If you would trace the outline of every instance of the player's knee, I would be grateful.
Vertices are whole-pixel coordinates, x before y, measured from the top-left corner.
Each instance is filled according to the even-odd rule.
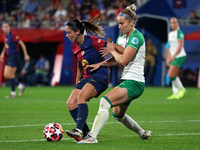
[[[100,101],[100,109],[104,109],[109,110],[111,107],[110,103],[103,97],[102,97]]]
[[[68,99],[66,103],[67,106],[69,110],[72,110],[77,107],[77,101],[72,99]]]

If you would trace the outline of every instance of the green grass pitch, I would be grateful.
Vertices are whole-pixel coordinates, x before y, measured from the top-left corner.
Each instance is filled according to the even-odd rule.
[[[46,142],[43,136],[43,130],[46,125],[51,122],[56,122],[62,125],[64,130],[75,128],[75,124],[69,113],[66,104],[66,102],[74,86],[65,86],[61,87],[28,87],[21,98],[6,99],[3,97],[10,93],[10,87],[0,87],[0,150],[29,150],[33,149],[38,150],[45,150],[43,149],[54,150],[63,149],[70,150],[74,149],[99,150],[130,150],[194,150],[200,150],[200,90],[196,88],[188,88],[185,97],[180,100],[166,100],[167,96],[171,95],[171,88],[157,87],[146,87],[142,96],[138,99],[132,102],[127,112],[142,128],[152,130],[152,137],[148,140],[141,140],[136,133],[130,131],[111,117],[111,109],[110,112],[110,116],[106,124],[100,132],[98,136],[98,144],[77,144],[73,142],[73,140],[64,135],[62,140],[58,142]],[[91,129],[94,118],[97,113],[99,105],[99,99],[113,88],[109,88],[98,98],[94,98],[88,102],[89,114],[87,122]]]

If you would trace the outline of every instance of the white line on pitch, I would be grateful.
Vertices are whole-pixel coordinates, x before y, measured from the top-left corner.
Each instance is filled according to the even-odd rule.
[[[181,120],[178,121],[174,120],[176,121],[136,121],[139,123],[167,123],[182,122],[190,122],[188,123],[193,122],[200,122],[200,120],[185,120],[181,121]],[[0,126],[0,128],[9,128],[20,127],[24,127],[39,126],[44,126],[48,124],[28,124],[26,125],[12,125],[4,126]],[[75,123],[61,123],[61,125],[75,125]],[[110,124],[119,123],[121,122],[108,122],[105,124]],[[92,123],[86,123],[89,124],[94,124]]]
[[[9,143],[24,142],[32,142],[47,141],[44,139],[36,139],[32,140],[12,140],[4,141],[0,141],[0,143]],[[153,137],[158,136],[178,136],[193,135],[200,135],[200,133],[180,133],[178,134],[164,134],[152,135]],[[133,137],[138,135],[127,135],[125,136],[119,136],[122,137]],[[74,140],[71,138],[64,138],[61,140]],[[115,137],[117,137],[116,135]],[[109,137],[110,139],[110,136]],[[105,137],[104,138],[105,140]]]

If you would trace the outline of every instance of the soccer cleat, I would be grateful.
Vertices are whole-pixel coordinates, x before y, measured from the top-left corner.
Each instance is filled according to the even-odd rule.
[[[83,134],[82,138],[85,138],[87,135],[87,133],[88,135],[90,131],[86,132],[83,132]],[[76,139],[72,142],[78,142]]]
[[[23,85],[19,90],[19,95],[17,96],[21,97],[23,95],[23,91],[24,92],[26,87]]]
[[[184,89],[180,90],[179,89],[179,94],[178,95],[179,99],[183,97],[185,95],[186,91],[185,87]]]
[[[81,140],[82,141],[77,142],[77,144],[87,144],[98,143],[97,139],[92,137],[89,135],[86,136],[86,137]]]
[[[149,130],[147,130],[143,132],[141,136],[140,134],[140,138],[144,140],[147,139],[149,139],[151,135],[151,131]]]
[[[75,139],[77,141],[81,141],[82,139],[82,132],[81,134],[78,130],[74,129],[72,131],[66,130],[65,132],[67,135],[68,136]]]
[[[4,97],[7,98],[16,98],[16,95],[11,95],[11,94],[7,96]]]
[[[167,97],[168,100],[179,99],[179,96],[174,94],[170,95],[172,96]]]

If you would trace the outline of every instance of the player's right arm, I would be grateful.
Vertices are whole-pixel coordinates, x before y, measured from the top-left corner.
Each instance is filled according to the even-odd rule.
[[[0,61],[4,62],[3,61],[3,60],[6,50],[4,45],[2,52],[1,51]]]
[[[77,67],[76,81],[76,85],[80,80],[83,72],[83,68],[80,62],[78,62]]]
[[[170,48],[169,47],[168,53],[166,59],[166,65],[169,67],[170,62],[171,58],[170,52]]]
[[[114,58],[113,56],[113,58],[100,62],[96,64],[93,64],[89,65],[85,68],[83,69],[88,69],[89,67],[90,71],[94,71],[100,68],[101,67],[108,67],[113,66],[117,64],[116,60]]]
[[[108,42],[106,47],[110,49],[112,49],[116,51],[121,54],[123,54],[125,49],[120,45]],[[100,50],[100,52],[102,56],[103,57],[108,54],[107,52]]]

